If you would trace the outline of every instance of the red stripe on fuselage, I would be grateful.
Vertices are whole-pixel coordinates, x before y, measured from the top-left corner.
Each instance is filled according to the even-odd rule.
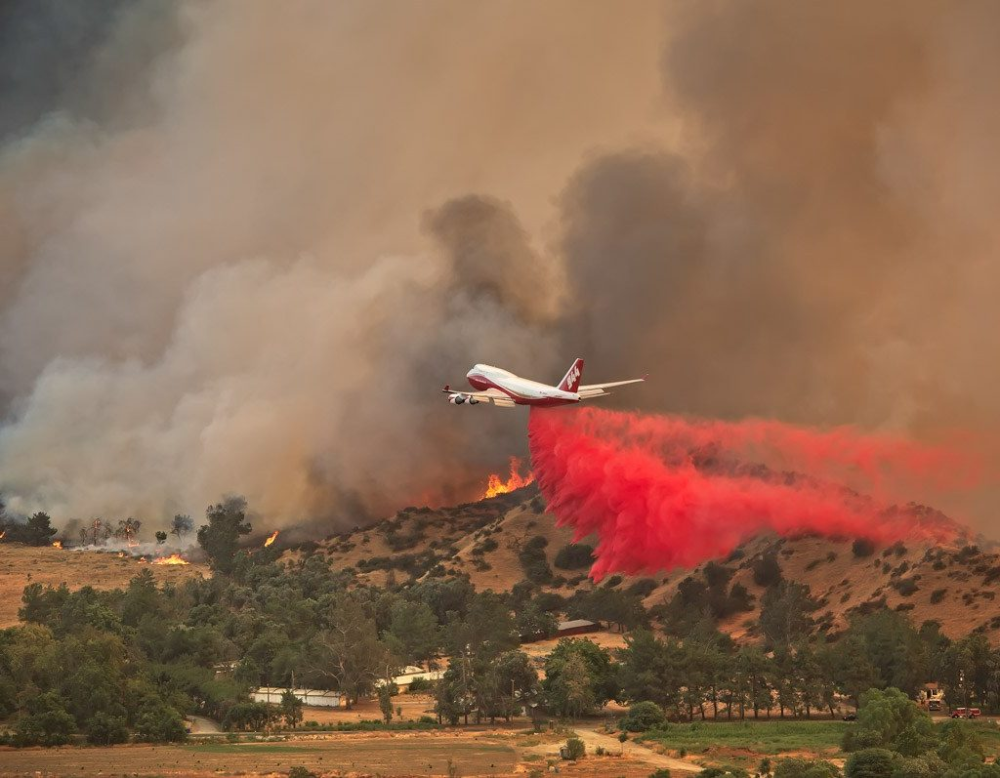
[[[479,391],[484,391],[490,388],[494,388],[504,393],[516,404],[540,407],[549,407],[575,403],[579,401],[554,397],[530,398],[519,395],[508,388],[500,385],[485,376],[476,374],[467,376],[469,384]]]

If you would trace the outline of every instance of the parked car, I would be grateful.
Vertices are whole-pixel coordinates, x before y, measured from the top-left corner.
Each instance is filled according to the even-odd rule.
[[[843,716],[843,720],[846,722],[855,721],[857,720],[857,713],[849,713]]]

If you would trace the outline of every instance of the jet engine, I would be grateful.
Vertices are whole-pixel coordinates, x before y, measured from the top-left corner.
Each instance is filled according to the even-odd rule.
[[[459,394],[454,394],[449,398],[449,402],[456,405],[460,405],[464,403],[466,399],[463,395]]]

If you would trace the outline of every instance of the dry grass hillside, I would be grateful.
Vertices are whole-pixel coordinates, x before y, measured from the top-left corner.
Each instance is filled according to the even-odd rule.
[[[784,579],[805,585],[818,605],[813,615],[819,631],[834,633],[843,628],[851,614],[885,608],[907,613],[917,625],[929,619],[940,622],[945,633],[956,637],[978,629],[1000,646],[1000,554],[963,543],[942,547],[900,543],[889,547],[864,548],[850,539],[758,537],[743,545],[726,560],[717,560],[731,575],[728,585],[742,584],[750,594],[752,608],[725,619],[720,626],[739,640],[755,640],[758,636],[757,619],[764,588],[755,579],[755,569],[762,558],[774,558]],[[572,540],[570,529],[556,527],[535,487],[531,486],[490,499],[444,509],[408,508],[368,528],[335,535],[286,551],[284,559],[299,559],[308,554],[322,554],[335,568],[352,571],[358,583],[384,584],[390,577],[400,582],[429,577],[467,576],[477,588],[507,591],[526,578],[525,550],[531,547],[551,568],[552,580],[540,588],[565,596],[594,587],[584,568],[560,569],[556,557]],[[78,588],[86,584],[102,590],[124,586],[138,571],[149,568],[160,582],[175,582],[209,573],[206,565],[160,566],[117,554],[0,544],[0,627],[14,624],[24,586],[32,582]],[[599,585],[643,592],[645,607],[654,608],[672,600],[685,577],[706,580],[704,565],[692,570],[679,570],[640,577],[613,576]]]
[[[187,565],[154,565],[130,556],[122,557],[114,552],[64,550],[52,547],[33,547],[4,542],[0,546],[0,629],[17,624],[17,612],[25,585],[35,582],[56,587],[64,583],[73,590],[88,586],[101,590],[123,587],[141,570],[150,569],[159,583],[178,583],[192,577],[211,575],[206,565],[194,563]]]
[[[737,639],[752,640],[757,636],[756,622],[764,588],[754,581],[754,562],[764,556],[774,556],[784,579],[806,585],[819,606],[813,615],[820,631],[835,633],[844,627],[850,614],[884,608],[906,612],[917,625],[926,620],[939,620],[945,633],[958,637],[978,628],[1000,645],[1000,554],[962,543],[940,547],[900,543],[889,547],[855,548],[854,539],[758,537],[745,544],[726,560],[716,561],[732,572],[731,583],[742,583],[753,596],[753,610],[726,619],[721,626]],[[390,575],[400,582],[410,577],[467,575],[477,588],[506,591],[526,577],[519,554],[532,539],[545,538],[544,554],[556,578],[545,589],[565,595],[593,585],[581,570],[561,570],[554,564],[558,551],[571,542],[571,531],[555,526],[534,486],[491,499],[443,510],[408,509],[373,527],[330,537],[307,549],[324,555],[338,568],[351,568],[360,582],[383,583]],[[704,567],[644,575],[645,605],[651,608],[673,598],[679,583],[689,576],[704,577]],[[638,577],[614,576],[601,584],[626,589],[636,584]]]

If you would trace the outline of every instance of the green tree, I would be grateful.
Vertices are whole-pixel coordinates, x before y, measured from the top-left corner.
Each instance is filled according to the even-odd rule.
[[[312,668],[315,673],[333,683],[334,687],[343,693],[349,708],[361,697],[371,692],[377,680],[394,675],[399,666],[387,646],[379,640],[373,620],[355,596],[348,594],[339,594],[331,600],[327,613],[328,627],[316,635],[311,644]]]
[[[650,701],[644,701],[631,705],[621,723],[621,729],[630,732],[642,732],[662,726],[666,723],[666,717],[661,707]]]
[[[158,700],[150,700],[143,707],[136,722],[136,735],[138,740],[149,742],[180,742],[185,740],[187,736],[185,724],[180,714],[173,708]]]
[[[831,659],[839,687],[853,702],[856,709],[860,704],[861,695],[869,689],[879,685],[880,677],[877,669],[870,659],[865,641],[861,635],[848,633],[837,642],[832,650]]]
[[[775,646],[788,645],[808,636],[814,621],[809,614],[816,609],[816,603],[809,595],[809,589],[805,585],[782,581],[767,590],[761,600],[760,626],[768,645]]]
[[[49,746],[67,744],[76,729],[74,717],[67,711],[65,701],[54,692],[46,692],[29,700],[26,705],[26,713],[19,717],[14,726],[14,743],[19,746],[36,745]]]
[[[380,710],[382,714],[383,719],[386,724],[390,723],[393,715],[392,691],[390,683],[383,683],[378,690],[378,698]]]
[[[26,522],[20,523],[7,520],[0,525],[0,530],[5,531],[5,541],[10,542],[17,542],[32,546],[46,546],[52,544],[52,538],[57,534],[58,530],[52,527],[49,515],[43,512],[38,512],[31,516]]]
[[[622,698],[632,702],[647,700],[655,702],[665,709],[672,707],[680,709],[682,678],[684,672],[683,651],[675,641],[664,642],[646,630],[638,630],[625,637],[625,647],[618,651],[620,663],[620,682],[622,689]]]
[[[303,718],[303,702],[292,691],[287,689],[282,693],[279,705],[280,713],[286,727],[294,729],[300,724]]]
[[[112,716],[99,711],[89,718],[85,732],[87,742],[92,745],[109,745],[127,742],[128,738],[128,730],[125,718],[121,716]]]
[[[179,541],[193,530],[194,522],[190,516],[177,514],[172,518],[170,529],[170,534],[175,535]]]
[[[849,751],[886,748],[911,757],[921,754],[934,746],[933,726],[929,714],[921,709],[900,690],[890,688],[884,691],[873,689],[862,695],[857,724],[845,734],[844,749]]]
[[[535,601],[529,601],[517,610],[516,621],[517,631],[522,638],[531,639],[548,638],[555,634],[558,628],[558,622],[555,615],[542,609]]]
[[[239,545],[239,538],[252,533],[252,525],[246,521],[246,500],[241,497],[229,497],[221,503],[209,507],[206,512],[208,524],[200,527],[197,533],[198,542],[205,552],[214,571],[225,573],[232,572]]]
[[[518,706],[530,704],[535,698],[538,677],[530,659],[523,651],[508,651],[491,661],[486,668],[480,668],[476,677],[477,699],[481,712],[493,721],[500,715],[508,720],[516,713]]]
[[[589,640],[583,639],[562,639],[546,659],[544,667],[545,678],[541,687],[547,697],[554,695],[559,699],[560,693],[556,691],[560,675],[571,657],[577,656],[582,660],[590,678],[593,696],[593,704],[598,707],[603,706],[608,700],[617,698],[619,693],[618,674],[616,666],[612,663],[610,653]],[[556,702],[556,708],[562,708],[561,703]]]
[[[392,606],[386,641],[396,654],[408,662],[428,660],[438,652],[442,643],[441,631],[434,614],[429,606],[419,601],[411,602],[399,599]]]
[[[464,619],[453,621],[450,626],[448,640],[452,654],[465,654],[484,660],[498,656],[505,651],[517,648],[520,643],[514,619],[504,599],[490,590],[475,595],[469,604],[467,613]]]
[[[463,716],[467,718],[468,714],[471,709],[471,696],[468,685],[466,672],[463,667],[465,663],[464,659],[452,659],[443,677],[438,683],[435,690],[435,708],[439,722],[444,721],[453,726],[457,725]]]
[[[549,704],[555,712],[562,716],[577,718],[590,713],[595,708],[594,680],[584,659],[578,654],[572,654],[562,667],[558,676],[549,687]]]
[[[856,635],[863,641],[868,659],[878,674],[878,686],[899,688],[911,697],[926,679],[928,667],[926,653],[926,645],[904,614],[889,610],[881,610],[875,613],[854,620],[849,628],[847,636]]]

